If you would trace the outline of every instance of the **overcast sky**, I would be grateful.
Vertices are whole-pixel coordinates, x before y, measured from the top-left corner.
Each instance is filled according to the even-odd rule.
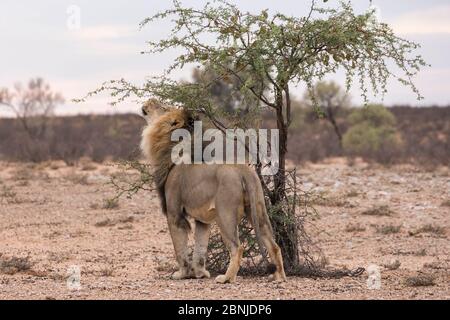
[[[166,33],[168,27],[166,23],[155,23],[140,31],[138,25],[144,18],[171,6],[169,1],[132,0],[94,0],[42,0],[38,1],[12,0],[1,0],[0,5],[0,87],[10,87],[17,81],[27,81],[30,77],[40,76],[46,79],[54,89],[61,92],[67,99],[66,104],[58,110],[58,114],[69,114],[98,112],[137,111],[137,105],[131,101],[114,108],[107,105],[108,97],[104,95],[95,98],[82,105],[73,104],[69,99],[81,97],[87,92],[98,87],[105,80],[123,78],[140,84],[147,76],[161,74],[175,54],[155,55],[141,55],[140,51],[146,50],[145,41],[158,39]],[[415,82],[426,99],[418,103],[414,94],[393,81],[389,87],[390,91],[384,100],[384,104],[441,105],[450,104],[450,63],[448,58],[450,50],[450,0],[373,0],[372,4],[377,7],[381,20],[391,24],[399,35],[422,44],[420,52],[431,66],[422,71]],[[307,14],[310,0],[261,0],[233,0],[242,10],[257,11],[267,8],[271,10],[301,16]],[[362,12],[370,6],[370,0],[353,0],[356,10]],[[189,79],[192,70],[184,70],[177,73],[177,77]],[[203,0],[182,1],[185,5],[202,6]],[[80,29],[71,17],[80,9]],[[360,103],[358,89],[351,91],[354,103]],[[332,77],[342,84],[342,77],[337,75]],[[300,97],[302,88],[298,88],[296,94]],[[372,101],[381,100],[375,97]]]

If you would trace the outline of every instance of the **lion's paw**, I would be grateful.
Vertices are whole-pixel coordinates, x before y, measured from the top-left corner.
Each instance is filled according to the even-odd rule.
[[[210,272],[205,269],[201,270],[196,270],[195,273],[195,277],[198,279],[204,278],[208,278],[209,280],[210,276]]]
[[[181,271],[177,271],[170,277],[174,280],[179,280],[188,278],[190,276],[185,272]]]
[[[218,283],[224,284],[227,283],[233,283],[234,281],[234,280],[229,278],[225,275],[220,275],[216,277],[215,280]]]
[[[227,282],[227,277],[224,275],[220,275],[216,277],[215,280],[217,283],[221,283],[223,284]]]
[[[276,282],[278,283],[287,281],[286,277],[282,275],[278,274],[270,274],[268,280],[271,281]]]

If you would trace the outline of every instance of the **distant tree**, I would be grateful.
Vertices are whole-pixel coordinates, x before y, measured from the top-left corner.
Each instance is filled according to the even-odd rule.
[[[237,78],[232,76],[224,77],[217,73],[214,68],[207,65],[203,67],[194,68],[192,75],[193,83],[203,86],[208,92],[211,102],[214,107],[214,119],[226,124],[227,127],[237,127],[242,128],[257,127],[261,116],[261,110],[259,104],[259,100],[252,94],[243,88],[243,84]],[[248,72],[244,69],[239,72],[239,78],[247,78]],[[257,90],[264,90],[264,84],[259,84]]]
[[[237,101],[241,100],[239,90],[236,90],[237,82],[233,82],[224,80],[217,76],[217,75],[212,69],[208,68],[202,69],[198,68],[194,68],[192,75],[193,80],[195,83],[210,84],[209,89],[211,96],[216,99],[215,103],[221,106],[225,112],[229,113],[233,113],[236,109]]]
[[[340,113],[342,109],[349,107],[351,103],[350,98],[346,91],[341,88],[338,84],[332,81],[327,82],[325,81],[320,81],[313,86],[311,90],[315,101],[313,102],[311,98],[311,92],[307,91],[305,94],[305,100],[308,106],[314,106],[315,103],[319,109],[323,112],[325,119],[331,123],[338,139],[340,147],[342,147],[342,134],[335,117]]]
[[[36,78],[30,80],[26,86],[19,83],[15,85],[13,90],[6,88],[0,88],[0,107],[2,105],[10,110],[20,122],[23,129],[31,139],[37,139],[41,138],[45,135],[50,117],[53,115],[56,107],[65,101],[61,94],[53,92],[48,84],[41,78]]]

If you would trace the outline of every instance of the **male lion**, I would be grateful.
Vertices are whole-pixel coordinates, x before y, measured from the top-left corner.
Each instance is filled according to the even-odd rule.
[[[232,165],[184,164],[174,165],[171,159],[171,151],[176,142],[171,142],[171,134],[175,129],[188,128],[192,125],[193,120],[189,112],[183,109],[164,108],[154,100],[150,100],[143,106],[142,111],[148,123],[142,134],[141,149],[154,167],[154,176],[161,202],[163,212],[167,217],[168,224],[174,247],[179,269],[172,277],[175,279],[211,277],[205,267],[205,263],[211,223],[217,222],[222,238],[230,253],[230,263],[225,274],[216,277],[216,281],[220,283],[235,282],[244,249],[239,240],[238,225],[245,214],[254,227],[258,242],[267,248],[274,272],[273,279],[279,281],[286,280],[280,248],[273,239],[272,228],[266,210],[262,188],[259,178],[253,169],[245,165]],[[195,245],[192,264],[189,260],[187,244],[190,225],[187,219],[188,215],[195,220]]]

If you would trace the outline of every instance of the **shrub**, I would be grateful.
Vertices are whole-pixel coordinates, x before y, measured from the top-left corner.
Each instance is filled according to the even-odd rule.
[[[430,224],[426,224],[413,231],[409,231],[409,235],[414,236],[423,233],[429,233],[441,236],[444,235],[445,235],[445,227]]]
[[[386,235],[390,234],[394,234],[400,232],[401,226],[391,225],[385,225],[381,226],[376,226],[376,231],[379,233]]]
[[[376,216],[390,216],[394,213],[393,212],[387,205],[381,205],[379,206],[375,206],[362,212],[363,215]]]
[[[119,208],[119,202],[118,198],[109,198],[104,200],[102,208],[105,209],[110,210]]]
[[[29,257],[16,257],[14,256],[10,258],[2,257],[0,259],[0,272],[6,274],[12,275],[19,272],[31,270],[32,264],[29,259]]]
[[[421,274],[419,274],[419,275],[406,278],[405,280],[405,284],[410,287],[433,286],[435,285],[435,277],[431,275]]]
[[[348,223],[345,229],[346,232],[362,232],[366,230],[367,229],[363,226],[357,223],[358,224],[354,224]]]
[[[446,200],[441,203],[441,206],[446,207],[450,207],[450,199]]]
[[[396,155],[395,151],[399,149],[401,145],[401,137],[395,127],[395,118],[391,112],[381,105],[368,105],[367,107],[353,111],[349,116],[349,122],[351,126],[347,132],[343,135],[343,146],[348,155],[355,156],[361,156],[367,159],[374,159],[380,162],[385,163],[392,162]]]
[[[388,110],[384,106],[377,104],[372,104],[367,106],[360,109],[356,110],[349,115],[349,124],[354,125],[359,124],[365,122],[374,127],[389,126],[395,126],[396,122],[395,116]]]

